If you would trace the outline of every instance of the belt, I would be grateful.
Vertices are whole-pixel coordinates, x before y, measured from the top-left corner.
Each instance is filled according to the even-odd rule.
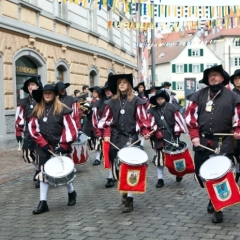
[[[201,132],[201,136],[205,138],[210,140],[219,141],[220,137],[222,139],[222,140],[226,138],[226,136],[221,137],[222,136],[214,136],[214,133],[203,131],[205,132]]]
[[[135,134],[137,133],[135,132],[128,133],[123,131],[122,131],[117,127],[113,126],[115,127],[111,127],[117,131],[117,135],[122,135],[128,137],[130,137],[134,135]]]

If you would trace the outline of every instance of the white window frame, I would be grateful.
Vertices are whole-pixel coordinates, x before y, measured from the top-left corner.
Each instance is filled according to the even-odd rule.
[[[199,57],[200,55],[200,49],[192,49],[192,56],[195,57]]]
[[[200,64],[193,64],[192,67],[192,72],[195,73],[199,73],[200,71]]]
[[[184,73],[184,65],[182,64],[176,64],[176,73]]]
[[[234,57],[234,66],[239,67],[240,65],[240,57]]]
[[[239,39],[235,41],[235,47],[240,47],[240,39]]]
[[[176,90],[179,90],[180,91],[184,90],[184,82],[176,82]]]
[[[57,3],[58,5],[58,9],[57,16],[62,19],[63,19],[63,2],[61,1]]]

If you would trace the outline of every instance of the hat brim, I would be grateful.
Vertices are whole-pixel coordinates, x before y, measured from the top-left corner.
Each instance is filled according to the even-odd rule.
[[[231,83],[234,85],[234,77],[236,76],[240,76],[240,69],[238,70],[235,71],[235,72],[230,78]]]
[[[26,80],[24,83],[23,87],[20,89],[22,90],[26,93],[30,94],[29,93],[28,88],[28,84],[29,82],[33,82],[39,86],[39,89],[42,89],[43,88],[42,83],[40,80],[40,78],[36,77],[31,77],[31,78]]]
[[[32,95],[34,99],[37,103],[40,103],[43,97],[43,92],[46,91],[50,91],[54,92],[55,96],[56,95],[58,94],[56,90],[50,89],[36,89],[38,90],[33,90]]]
[[[149,98],[149,93],[150,95],[151,90],[155,89],[158,90],[159,90],[163,87],[152,87],[149,89],[144,91],[144,95],[148,98]]]
[[[133,89],[133,75],[131,74],[118,74],[116,75],[111,75],[108,80],[108,84],[109,88],[112,93],[112,94],[116,94],[117,92],[118,87],[117,85],[117,81],[120,79],[126,79],[130,84]]]
[[[146,87],[144,81],[139,83],[138,84],[138,85],[133,88],[133,90],[138,92],[138,90],[139,86],[143,86],[145,90]]]
[[[157,105],[157,98],[160,97],[164,98],[166,101],[167,102],[171,101],[170,100],[170,97],[168,93],[164,91],[160,93],[158,93],[150,98],[150,103],[154,105]]]
[[[93,92],[94,89],[97,93],[98,91],[98,94],[101,94],[101,88],[96,86],[88,89],[90,90],[88,91]]]
[[[208,78],[209,72],[214,71],[215,71],[221,74],[224,78],[223,82],[222,83],[223,85],[227,85],[229,83],[230,79],[229,74],[228,76],[227,72],[224,71],[222,65],[217,65],[219,66],[214,66],[205,70],[204,73],[203,79],[199,81],[203,81],[200,83],[204,83],[205,85],[209,85]]]

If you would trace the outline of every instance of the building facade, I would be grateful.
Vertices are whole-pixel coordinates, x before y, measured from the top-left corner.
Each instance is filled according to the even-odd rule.
[[[129,21],[131,16],[126,16],[123,12],[117,10],[113,13],[111,8],[109,8],[98,11],[90,2],[87,9],[68,2],[64,3],[53,0],[0,0],[0,91],[1,95],[0,108],[0,149],[3,148],[16,146],[14,123],[15,113],[18,99],[26,96],[21,89],[25,80],[33,76],[39,76],[43,84],[61,81],[71,83],[68,94],[72,94],[75,89],[81,90],[81,86],[86,84],[91,87],[97,85],[102,86],[105,82],[110,74],[129,73],[133,73],[135,80],[137,76],[136,39],[136,33],[134,30],[118,29],[114,28],[110,30],[107,26],[107,21]]]

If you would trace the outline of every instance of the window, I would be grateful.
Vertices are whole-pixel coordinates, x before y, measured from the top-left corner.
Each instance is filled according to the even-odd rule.
[[[199,64],[195,65],[197,64],[193,64],[192,66],[193,70],[193,74],[194,73],[200,72],[200,65]]]
[[[214,66],[214,64],[207,64],[206,67],[206,69],[210,68]]]
[[[176,73],[183,73],[184,71],[184,65],[176,65]]]
[[[199,50],[192,50],[192,56],[199,56]]]
[[[184,82],[176,82],[176,90],[184,90]]]
[[[93,5],[92,1],[91,1],[88,11],[88,25],[89,23],[88,27],[90,31],[94,31],[94,14]]]
[[[64,82],[64,71],[66,71],[66,69],[62,66],[61,65],[57,67],[57,82],[60,81]]]
[[[239,39],[235,41],[235,46],[240,47],[240,39]]]
[[[240,66],[240,57],[236,57],[238,58],[234,58],[234,66]]]
[[[57,15],[59,18],[63,18],[63,3],[62,2],[58,2],[58,14]]]

